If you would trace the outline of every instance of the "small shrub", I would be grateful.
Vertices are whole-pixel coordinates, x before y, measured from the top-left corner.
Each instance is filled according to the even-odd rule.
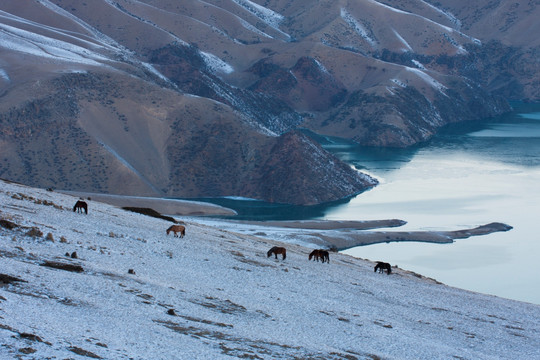
[[[25,233],[27,234],[25,235],[32,237],[41,237],[43,236],[43,232],[41,232],[37,227],[33,227]]]
[[[11,230],[19,226],[19,225],[16,224],[8,220],[2,219],[0,219],[0,226],[5,228],[9,230]]]
[[[52,242],[54,242],[54,239],[52,233],[49,232],[46,237],[46,240],[48,240]]]

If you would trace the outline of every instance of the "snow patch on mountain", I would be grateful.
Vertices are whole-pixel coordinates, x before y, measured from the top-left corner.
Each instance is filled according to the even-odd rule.
[[[234,68],[229,64],[224,61],[218,57],[210,53],[200,51],[200,53],[204,60],[206,64],[213,72],[220,73],[231,74],[234,70]]]
[[[97,53],[76,45],[60,40],[51,38],[4,24],[0,23],[0,47],[11,50],[35,56],[66,62],[71,62],[97,66],[103,65],[103,62],[109,61],[109,59]]]
[[[452,23],[456,26],[457,29],[460,29],[462,24],[461,25],[461,21],[452,14],[429,3],[423,0],[420,0],[420,2],[431,8],[444,16]]]
[[[290,39],[292,37],[280,29],[280,23],[284,20],[284,16],[272,10],[251,1],[247,0],[232,0],[237,4],[255,16],[274,29],[285,36]]]
[[[402,88],[406,88],[407,86],[407,84],[403,81],[399,79],[395,78],[391,79],[390,81],[393,83],[397,85]]]
[[[329,74],[329,72],[326,68],[321,62],[316,59],[313,59],[315,63],[321,72],[328,74]]]
[[[444,94],[444,91],[448,88],[445,86],[441,83],[425,72],[419,69],[409,67],[405,67],[406,70],[411,72],[415,74],[432,87]]]
[[[258,29],[245,20],[241,18],[238,18],[243,27],[250,31],[267,38],[273,39],[274,37]]]
[[[422,70],[426,70],[426,69],[423,64],[418,61],[414,59],[413,58],[412,62],[418,69]]]
[[[413,49],[403,37],[393,28],[392,29],[393,32],[399,40],[404,46],[405,47],[401,50],[405,52],[408,51],[414,51]]]
[[[377,45],[377,41],[369,35],[369,33],[363,25],[351,14],[344,8],[341,8],[340,13],[341,18],[359,35],[371,45],[374,49]]]
[[[397,9],[386,4],[381,3],[375,0],[365,0],[368,2],[372,3],[390,10],[397,13],[404,14],[411,14],[407,12],[399,9]]]
[[[9,82],[10,81],[10,77],[9,76],[5,70],[0,68],[0,78],[4,79],[4,80]]]

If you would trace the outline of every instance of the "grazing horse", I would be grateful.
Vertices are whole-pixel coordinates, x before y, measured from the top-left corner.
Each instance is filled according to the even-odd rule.
[[[318,262],[320,258],[323,263],[326,262],[330,263],[329,262],[329,252],[325,250],[321,249],[316,249],[318,250],[313,250],[310,254],[308,259],[310,260],[313,258]]]
[[[384,270],[387,270],[387,274],[390,275],[391,271],[391,265],[388,263],[379,261],[374,268],[374,272],[377,272],[378,269],[380,274],[384,272]]]
[[[85,214],[88,214],[88,206],[86,202],[79,200],[78,200],[74,206],[73,209],[74,212],[82,213],[84,210]]]
[[[272,247],[267,253],[267,257],[269,257],[273,254],[272,253],[274,254],[276,259],[277,259],[277,255],[280,254],[282,255],[282,259],[285,260],[286,258],[286,249],[283,247]]]
[[[174,233],[174,237],[178,237],[183,238],[185,234],[185,227],[181,225],[172,225],[166,230],[167,236],[171,231]],[[180,233],[180,236],[178,236],[178,233]]]
[[[329,263],[329,252],[325,250],[321,250],[322,261],[323,263],[325,262]]]

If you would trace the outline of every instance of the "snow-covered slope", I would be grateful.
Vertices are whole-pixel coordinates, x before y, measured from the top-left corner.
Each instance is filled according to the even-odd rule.
[[[186,222],[186,237],[166,236],[167,221],[130,212],[89,200],[89,215],[72,212],[75,197],[0,181],[0,275],[0,358],[43,359],[225,359],[236,358],[269,359],[540,359],[540,306],[455,289],[398,268],[390,275],[373,273],[373,262],[331,252],[329,265],[308,260],[309,248],[287,243],[287,259],[267,258],[266,251],[278,243],[201,224],[192,219]],[[43,266],[47,261],[82,266],[82,271],[77,272]],[[43,236],[29,236],[30,228],[38,228]]]

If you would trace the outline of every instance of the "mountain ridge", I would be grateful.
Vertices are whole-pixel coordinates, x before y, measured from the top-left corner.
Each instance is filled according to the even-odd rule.
[[[245,154],[259,154],[258,160],[277,155],[268,153],[283,135],[303,127],[322,135],[345,137],[362,145],[404,147],[429,140],[445,124],[493,116],[511,110],[507,100],[540,100],[537,74],[540,67],[534,59],[540,48],[538,41],[518,39],[519,29],[529,26],[540,8],[521,0],[510,9],[506,4],[409,1],[316,2],[279,0],[260,3],[244,0],[194,2],[110,0],[86,2],[61,0],[26,3],[10,0],[1,4],[0,115],[2,128],[0,146],[4,151],[0,176],[34,185],[125,194],[163,195],[180,197],[243,196],[269,200],[264,177],[248,169],[256,169]],[[300,191],[277,197],[283,202],[307,205],[347,197],[367,189],[376,182],[363,183],[362,176],[353,169],[342,179],[334,167],[320,167],[297,155],[310,148],[309,141],[303,141],[295,154],[281,152],[275,163]],[[205,159],[213,161],[214,167],[183,157],[174,152],[199,148],[202,137],[208,137]],[[307,180],[289,159],[297,159],[320,171]],[[45,140],[38,135],[47,130],[55,133],[50,122],[57,117],[55,127],[67,126],[63,137]],[[506,22],[490,33],[476,23],[488,25],[491,15]],[[183,139],[181,148],[173,144],[189,121],[191,140]],[[226,158],[219,151],[225,144],[232,155]],[[190,168],[191,178],[180,175],[180,168]],[[331,179],[332,189],[321,185],[321,179]],[[23,130],[40,138],[21,137]],[[319,193],[326,190],[332,197]],[[50,168],[56,162],[59,169]]]

